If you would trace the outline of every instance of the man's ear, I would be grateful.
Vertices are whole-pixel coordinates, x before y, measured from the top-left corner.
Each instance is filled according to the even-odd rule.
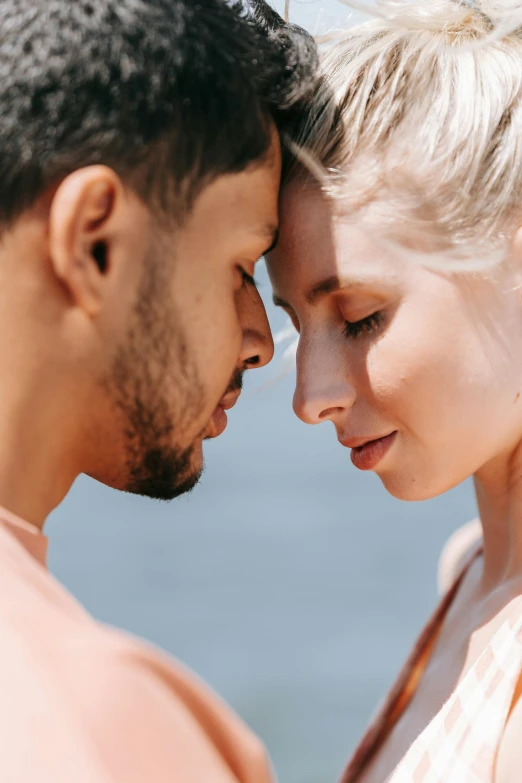
[[[119,215],[125,196],[123,186],[117,174],[108,167],[97,165],[79,169],[65,178],[56,191],[52,200],[49,217],[49,247],[50,261],[55,274],[67,291],[73,302],[91,316],[96,315],[102,304],[113,261],[113,245],[121,229]]]

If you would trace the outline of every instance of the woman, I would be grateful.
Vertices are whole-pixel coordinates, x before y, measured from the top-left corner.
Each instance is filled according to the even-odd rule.
[[[408,501],[432,498],[473,475],[483,535],[446,557],[443,578],[454,582],[423,634],[378,717],[362,741],[343,777],[344,783],[432,783],[520,783],[522,776],[522,482],[522,33],[493,14],[456,0],[432,1],[418,5],[380,4],[378,17],[332,46],[325,61],[325,91],[312,110],[310,123],[303,131],[303,149],[288,177],[281,198],[281,240],[268,259],[275,301],[287,311],[300,334],[294,407],[298,416],[310,425],[330,421],[357,468],[374,471],[394,496]],[[329,110],[329,91],[335,93],[335,111]]]

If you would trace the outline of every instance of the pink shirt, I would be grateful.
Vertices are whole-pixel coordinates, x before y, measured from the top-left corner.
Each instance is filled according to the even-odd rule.
[[[96,623],[48,572],[46,563],[47,538],[35,528],[0,508],[0,782],[11,783],[268,783],[272,780],[263,747],[234,714],[189,672],[146,644]]]

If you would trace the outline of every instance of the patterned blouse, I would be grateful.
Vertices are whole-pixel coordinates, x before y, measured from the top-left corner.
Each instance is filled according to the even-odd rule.
[[[522,668],[522,596],[516,596],[507,607],[507,618],[441,709],[414,742],[385,783],[493,783],[496,757]],[[354,783],[382,745],[410,702],[424,670],[435,639],[467,571],[473,562],[483,551],[480,547],[473,554],[427,624],[382,708],[362,739],[342,777],[341,783]]]

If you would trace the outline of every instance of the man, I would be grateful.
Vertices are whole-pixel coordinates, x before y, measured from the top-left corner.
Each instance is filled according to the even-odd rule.
[[[46,571],[43,523],[82,472],[112,487],[166,500],[192,488],[202,472],[202,440],[220,434],[226,423],[226,411],[238,398],[242,370],[268,362],[274,350],[265,314],[251,278],[256,261],[276,239],[281,150],[277,131],[290,132],[291,117],[315,65],[314,48],[296,29],[280,29],[274,16],[213,0],[4,0],[0,17],[0,361],[0,695],[0,780],[4,783],[265,783],[270,777],[261,748],[233,714],[181,668],[140,643],[98,626]]]

